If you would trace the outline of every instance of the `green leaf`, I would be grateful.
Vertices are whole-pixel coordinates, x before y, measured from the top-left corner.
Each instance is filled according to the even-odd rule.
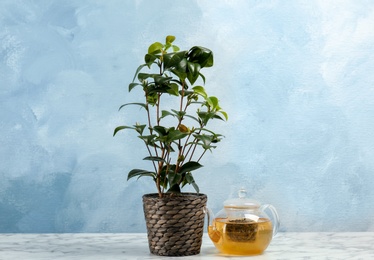
[[[215,117],[216,113],[214,112],[208,112],[202,111],[197,113],[199,117],[202,121],[204,125],[205,126],[208,122],[211,119]]]
[[[132,170],[128,173],[127,181],[128,180],[134,177],[143,177],[148,176],[153,177],[154,180],[156,177],[156,173],[145,170],[138,169],[134,169]]]
[[[141,86],[143,84],[137,83],[130,83],[129,86],[129,90],[127,91],[131,92],[132,89],[137,86]]]
[[[170,71],[175,75],[182,81],[184,81],[186,79],[187,75],[187,73],[182,71],[180,71],[176,69],[171,69]]]
[[[180,181],[181,183],[182,178],[182,174],[178,173],[176,173],[172,172],[168,174],[168,176],[169,186],[172,187],[176,184],[179,186]]]
[[[198,94],[204,97],[205,98],[208,96],[205,90],[202,86],[196,86],[192,88],[194,91],[194,93]]]
[[[201,73],[199,71],[199,74],[202,79],[204,84],[205,84],[205,76]]]
[[[138,79],[140,82],[144,82],[142,81],[148,78],[155,78],[153,77],[158,76],[160,75],[156,74],[142,73],[138,73]]]
[[[136,131],[141,135],[142,135],[144,130],[146,126],[145,124],[141,125],[137,124],[134,126]]]
[[[171,142],[182,139],[188,135],[187,133],[184,133],[180,131],[173,128],[170,128],[167,135],[167,141],[170,142]]]
[[[178,46],[174,45],[172,45],[173,50],[174,52],[178,52],[180,49]]]
[[[154,79],[156,84],[160,85],[168,83],[174,78],[170,77],[167,77],[159,75],[154,75],[153,77]]]
[[[189,115],[185,115],[185,117],[188,117],[194,120],[199,123],[199,121],[196,117]]]
[[[164,49],[163,50],[165,54],[166,52],[171,46],[171,44],[170,43],[166,43],[164,46]]]
[[[177,63],[175,67],[180,73],[186,73],[187,69],[187,60],[188,59],[184,58],[180,60],[181,61]]]
[[[183,92],[184,92],[184,96],[189,96],[195,93],[193,91],[189,91],[185,89]],[[182,90],[180,90],[179,92],[181,95],[182,91]]]
[[[172,113],[166,110],[162,110],[161,113],[161,118],[163,118],[167,116],[171,116],[175,117],[175,114]]]
[[[174,173],[175,169],[176,166],[173,164],[169,165],[164,165],[160,173],[159,179],[162,187],[167,188],[169,185],[169,179],[168,181],[169,174],[170,174]]]
[[[201,146],[205,150],[209,150],[212,148],[216,148],[216,146],[213,146],[210,144],[219,142],[222,139],[218,138],[222,135],[212,134],[214,135],[209,135],[201,134],[203,135],[197,134],[194,135],[194,136],[198,142],[197,144]]]
[[[199,72],[201,68],[200,64],[192,62],[187,62],[188,69],[187,73],[187,77],[189,81],[192,85],[195,83],[199,76]]]
[[[221,113],[224,117],[227,122],[228,119],[228,114],[224,111],[219,111],[219,113]]]
[[[144,58],[145,61],[147,66],[150,67],[155,60],[159,58],[157,55],[151,54],[146,54]]]
[[[204,149],[204,150],[208,150],[208,149],[212,148],[211,145],[211,144],[216,138],[214,136],[210,135],[206,135],[202,134],[204,135],[193,135],[202,143],[200,143]]]
[[[166,91],[170,94],[175,96],[179,96],[179,88],[178,84],[174,83],[172,83],[168,86],[171,87]]]
[[[212,96],[207,99],[207,100],[209,104],[211,107],[212,108],[215,110],[219,107],[219,103],[218,105],[219,102],[217,97]]]
[[[143,158],[143,160],[147,160],[161,162],[159,161],[165,162],[165,160],[163,158],[155,156],[150,156]]]
[[[198,169],[204,166],[200,164],[200,163],[192,161],[191,161],[189,162],[188,162],[183,165],[182,166],[179,170],[179,173],[184,173],[193,171]]]
[[[164,55],[163,56],[164,66],[164,70],[175,68],[179,70],[180,71],[185,72],[186,70],[187,63],[186,54],[188,52],[184,51],[182,51],[180,52],[169,53]]]
[[[219,115],[215,114],[213,117],[213,119],[218,119],[224,121],[226,120]]]
[[[178,110],[171,109],[172,112],[176,115],[178,119],[180,119],[187,113],[184,111],[176,111]]]
[[[135,79],[137,75],[141,70],[143,67],[148,66],[148,64],[143,64],[139,66],[136,71],[134,77],[132,81],[134,82]]]
[[[158,97],[157,93],[152,92],[154,91],[149,91],[148,96],[147,94],[146,99],[149,105],[150,104],[152,106],[156,105],[158,98]]]
[[[195,46],[191,48],[188,54],[188,57],[189,61],[197,63],[199,63],[202,69],[204,67],[209,67],[213,66],[213,52],[207,48]]]
[[[134,129],[135,131],[135,128],[134,127],[124,126],[119,126],[117,127],[116,127],[113,134],[114,137],[117,133],[118,132],[125,129]]]
[[[192,185],[197,193],[199,193],[199,188],[194,179],[191,173],[187,173],[185,177],[185,179],[187,183]]]
[[[211,133],[213,135],[221,136],[223,135],[216,134],[212,131],[208,129],[204,128],[196,128],[196,130],[199,130]]]
[[[147,109],[147,105],[143,103],[128,103],[121,105],[118,110],[120,110],[124,107],[130,105],[137,105],[143,107],[146,111]]]
[[[191,183],[197,193],[199,193],[199,188],[196,182],[193,182]]]
[[[159,42],[154,42],[156,43],[151,44],[148,49],[148,54],[154,54],[161,53],[161,49],[162,50],[164,46],[163,44]]]
[[[166,37],[166,44],[170,44],[173,43],[176,38],[175,36],[169,35]]]
[[[149,146],[158,148],[159,147],[156,143],[157,139],[156,141],[157,136],[155,135],[149,135],[145,136],[141,135],[142,136],[137,136],[145,142],[145,144]]]
[[[161,126],[154,126],[153,129],[155,131],[161,136],[163,136],[167,135],[167,129],[165,127]]]
[[[190,184],[194,182],[194,179],[191,173],[187,173],[185,176],[185,179],[188,184]]]

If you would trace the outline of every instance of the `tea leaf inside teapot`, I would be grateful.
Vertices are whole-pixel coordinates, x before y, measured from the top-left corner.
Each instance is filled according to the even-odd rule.
[[[255,241],[258,228],[258,224],[255,221],[247,219],[235,219],[233,220],[229,220],[226,227],[226,231],[227,235],[232,241],[241,242],[246,242]]]

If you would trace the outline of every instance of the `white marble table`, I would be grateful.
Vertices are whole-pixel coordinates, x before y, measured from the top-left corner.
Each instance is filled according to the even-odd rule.
[[[233,257],[223,256],[218,253],[210,241],[208,237],[204,234],[203,244],[201,254],[193,256],[183,257],[161,257],[149,254],[146,234],[101,234],[21,234],[0,234],[0,260],[14,260],[18,259],[22,260],[37,259],[98,259],[102,260],[109,259],[113,260],[120,259],[137,259],[141,260],[150,259],[199,259],[203,260],[208,259],[242,259],[265,260],[322,259],[374,259],[374,232],[364,232],[360,233],[281,233],[277,235],[263,255],[251,257]]]

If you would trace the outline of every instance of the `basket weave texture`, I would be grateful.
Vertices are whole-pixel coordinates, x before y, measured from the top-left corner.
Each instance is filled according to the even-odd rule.
[[[199,254],[202,242],[203,229],[204,225],[204,207],[206,206],[207,198],[206,194],[186,193],[182,193],[179,195],[175,195],[171,197],[167,195],[160,199],[158,194],[147,194],[143,196],[143,202],[144,212],[147,228],[148,239],[150,252],[153,254],[163,256],[183,256]]]

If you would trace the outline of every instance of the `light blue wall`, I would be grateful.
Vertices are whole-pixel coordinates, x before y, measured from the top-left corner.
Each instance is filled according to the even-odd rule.
[[[206,72],[208,91],[221,98],[221,105],[230,115],[229,123],[220,125],[220,130],[226,137],[219,147],[202,162],[206,166],[194,174],[202,191],[209,196],[209,206],[216,212],[224,199],[235,196],[236,190],[243,186],[247,188],[251,197],[277,207],[282,220],[282,231],[374,231],[374,2],[361,0],[331,1],[245,1],[171,0],[165,1],[143,0],[132,1],[112,0],[20,1],[0,0],[0,232],[145,232],[140,195],[156,191],[150,179],[125,182],[128,170],[145,164],[141,160],[146,154],[136,146],[141,144],[130,133],[112,137],[113,128],[125,122],[124,114],[117,112],[118,106],[131,100],[127,87],[149,44],[155,41],[162,41],[167,34],[177,35],[177,44],[184,48],[194,45],[208,46],[215,52],[215,68]],[[127,120],[135,123],[137,114]]]

